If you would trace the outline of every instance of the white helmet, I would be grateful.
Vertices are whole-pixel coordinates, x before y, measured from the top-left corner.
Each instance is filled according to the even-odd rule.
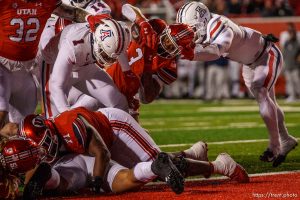
[[[211,15],[209,10],[203,3],[194,1],[192,2],[187,3],[180,8],[177,14],[176,22],[179,23],[184,23],[189,25],[193,27],[193,28],[196,33],[196,43],[201,43],[203,40],[206,34],[207,29],[207,25],[210,19],[211,19]]]
[[[130,41],[130,31],[126,25],[115,20],[107,18],[108,19],[102,19],[100,24],[97,27],[93,35],[93,53],[98,63],[103,65],[108,66],[116,62],[117,58],[122,52],[126,51]]]

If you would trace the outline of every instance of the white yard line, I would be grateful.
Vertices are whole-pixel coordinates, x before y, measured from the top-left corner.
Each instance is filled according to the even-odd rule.
[[[266,142],[270,140],[267,139],[258,139],[254,140],[241,140],[229,141],[213,142],[207,142],[208,145],[214,145],[231,144],[248,143],[249,143]],[[192,143],[188,143],[186,144],[171,144],[161,145],[157,145],[161,148],[174,147],[191,146],[193,145]],[[300,138],[298,138],[296,139],[300,140]]]
[[[191,114],[207,112],[216,113],[230,112],[231,113],[250,112],[257,112],[259,111],[259,107],[255,105],[251,106],[229,106],[225,107],[221,106],[205,107],[200,107],[195,109],[197,110],[183,109],[176,110],[176,109],[168,111],[168,114],[183,114],[187,115]],[[300,112],[300,106],[288,106],[284,105],[286,106],[281,106],[284,112],[291,112],[295,113]],[[145,114],[150,114],[148,113],[155,114],[164,114],[167,112],[163,110],[143,110],[144,115]]]
[[[191,127],[193,126],[187,127],[183,127],[165,128],[151,128],[151,133],[154,132],[164,132],[177,131],[175,132],[182,131],[187,131],[206,130],[215,130],[219,129],[238,128],[258,128],[265,127],[265,125],[261,123],[262,124],[256,123],[251,123],[244,122],[246,123],[230,123],[227,125],[218,126],[214,125],[206,126],[200,126],[202,125]],[[291,123],[290,123],[285,124],[289,127],[294,127],[298,125],[299,124]],[[204,125],[204,124],[205,123],[201,124]],[[253,125],[254,124],[256,125]]]

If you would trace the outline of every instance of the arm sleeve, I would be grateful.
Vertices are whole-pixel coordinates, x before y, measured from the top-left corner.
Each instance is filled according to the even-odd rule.
[[[223,32],[221,32],[219,36],[210,42],[210,44],[206,46],[205,45],[197,44],[194,50],[194,60],[206,61],[210,61],[215,60],[221,57],[222,56],[226,57],[227,56],[227,52],[229,49],[231,45],[234,36],[233,32],[230,28],[226,28]]]
[[[129,71],[131,69],[129,65],[128,56],[126,51],[122,52],[118,57],[118,61],[122,70],[122,72]]]
[[[65,92],[67,83],[71,75],[72,71],[73,64],[75,63],[75,56],[73,51],[71,47],[67,44],[63,44],[60,49],[54,65],[53,68],[52,74],[50,80],[50,84],[51,100],[54,101],[54,105],[56,106],[58,111],[61,113],[65,111],[70,109],[70,105],[68,104],[67,97]]]

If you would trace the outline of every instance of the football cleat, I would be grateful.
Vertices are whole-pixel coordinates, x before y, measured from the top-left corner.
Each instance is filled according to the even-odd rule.
[[[151,169],[155,175],[159,176],[158,177],[166,182],[176,194],[181,194],[184,190],[184,178],[180,173],[176,167],[172,162],[168,154],[163,152],[159,153],[155,161],[154,160],[151,166]]]
[[[276,157],[272,151],[272,150],[268,148],[262,153],[264,154],[260,155],[259,159],[264,162],[273,162],[276,158]]]
[[[187,177],[188,175],[188,167],[189,165],[186,159],[183,155],[180,155],[172,159],[173,164],[174,164],[179,171],[183,176],[183,177]]]
[[[226,153],[222,153],[220,154],[219,154],[215,161],[223,164],[223,170],[222,174],[230,178],[231,180],[236,181],[240,183],[247,183],[249,182],[249,178],[248,174],[244,168],[233,160],[230,155],[229,155]]]
[[[51,177],[51,167],[48,163],[42,162],[38,167],[29,181],[25,186],[23,194],[23,199],[26,200],[35,200],[39,198],[42,195],[44,187],[47,182]]]
[[[272,166],[275,167],[279,166],[282,162],[284,162],[286,157],[288,153],[294,149],[298,144],[297,139],[291,136],[290,135],[288,139],[281,142],[281,149],[279,155],[274,159],[273,164]]]

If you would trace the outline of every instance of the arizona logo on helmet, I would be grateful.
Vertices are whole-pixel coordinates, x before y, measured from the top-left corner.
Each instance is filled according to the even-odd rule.
[[[202,9],[199,5],[196,9],[196,10],[199,14],[201,18],[202,17],[205,15],[206,11],[205,9]]]
[[[112,36],[113,34],[111,30],[102,30],[104,29],[100,30],[100,37],[101,41],[103,41],[107,38]]]

